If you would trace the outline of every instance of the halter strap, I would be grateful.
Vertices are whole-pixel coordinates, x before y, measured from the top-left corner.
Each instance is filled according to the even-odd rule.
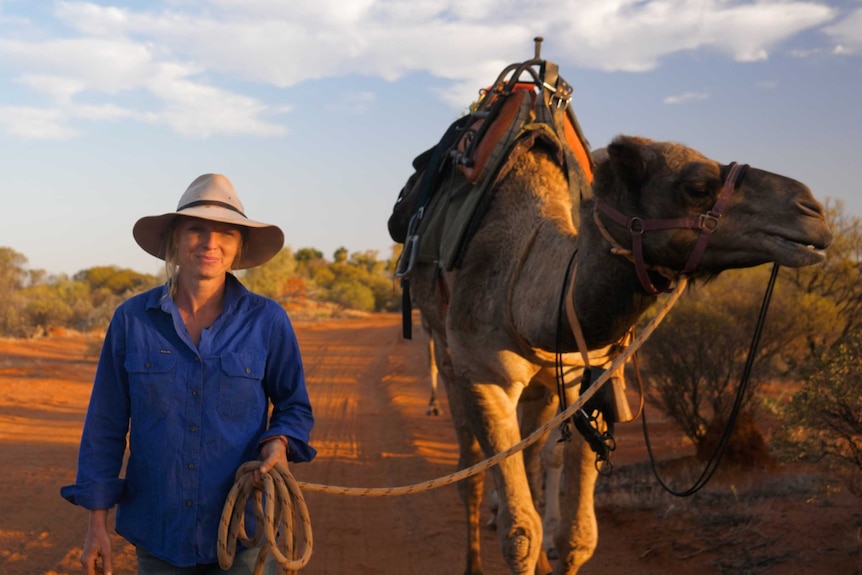
[[[649,295],[672,291],[671,286],[663,290],[656,288],[649,277],[648,268],[643,255],[643,235],[649,231],[673,229],[691,229],[700,230],[700,234],[685,266],[680,273],[686,275],[692,274],[698,267],[712,233],[717,229],[719,221],[732,193],[737,186],[747,165],[732,162],[720,192],[712,208],[705,213],[691,217],[652,219],[645,219],[638,216],[629,217],[623,214],[599,198],[595,202],[595,216],[600,232],[614,247],[613,252],[618,254],[626,252],[610,235],[601,223],[597,212],[600,211],[616,223],[624,227],[630,232],[632,239],[631,253],[639,283]]]

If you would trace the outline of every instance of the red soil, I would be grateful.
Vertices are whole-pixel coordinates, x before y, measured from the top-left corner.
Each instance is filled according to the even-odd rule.
[[[809,575],[825,573],[860,573],[860,532],[862,505],[836,482],[824,481],[802,468],[780,468],[768,471],[721,471],[703,494],[680,500],[661,492],[647,467],[640,421],[618,426],[617,472],[601,481],[597,496],[600,536],[598,552],[582,571],[587,574],[750,573]],[[437,418],[424,415],[429,392],[423,334],[416,328],[414,342],[400,339],[398,316],[384,315],[358,319],[296,324],[317,420],[313,440],[320,453],[315,462],[290,468],[299,481],[357,487],[404,486],[449,474],[456,468],[457,452],[443,393],[443,414]],[[0,573],[11,575],[62,575],[82,572],[79,562],[87,514],[60,499],[58,488],[74,479],[77,447],[95,365],[93,337],[68,335],[32,340],[0,340],[0,507]],[[391,498],[362,498],[306,492],[316,544],[307,574],[450,574],[463,572],[465,545],[463,511],[454,485],[428,492]],[[685,458],[694,451],[654,410],[649,411],[653,441],[661,458],[674,461],[672,468],[693,467]],[[506,573],[494,531],[483,529],[483,558],[487,574]],[[115,574],[135,573],[134,551],[117,536],[115,547]]]

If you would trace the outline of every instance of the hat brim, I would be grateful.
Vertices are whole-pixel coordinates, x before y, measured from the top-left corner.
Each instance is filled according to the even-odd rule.
[[[233,269],[247,269],[261,265],[274,257],[284,247],[284,234],[278,226],[248,219],[234,211],[216,206],[195,206],[181,211],[168,213],[157,216],[148,216],[140,218],[133,227],[133,237],[140,247],[148,253],[164,261],[165,234],[176,216],[187,216],[245,227],[248,231],[242,257],[232,265]]]

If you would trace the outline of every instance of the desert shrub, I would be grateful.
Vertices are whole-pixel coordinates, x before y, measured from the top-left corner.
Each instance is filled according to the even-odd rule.
[[[84,283],[94,292],[98,290],[106,291],[118,296],[124,296],[146,290],[160,284],[162,280],[150,274],[142,274],[130,269],[113,266],[98,266],[80,271],[71,278],[75,281]]]
[[[269,261],[260,266],[246,270],[240,276],[243,283],[247,288],[259,294],[281,301],[286,297],[286,281],[295,275],[297,266],[296,258],[290,248],[284,248]]]
[[[24,310],[29,324],[38,331],[45,331],[53,327],[67,327],[75,329],[81,329],[85,327],[86,319],[92,310],[92,306],[89,297],[90,290],[87,285],[82,282],[65,279],[60,279],[52,283],[44,283],[29,287],[22,291],[27,300]]]
[[[789,460],[821,461],[843,478],[852,492],[862,497],[862,392],[862,326],[857,325],[840,343],[822,352],[803,370],[804,384],[782,411],[782,428],[773,441],[773,446],[782,457]]]
[[[830,346],[846,337],[862,323],[862,216],[844,214],[844,205],[840,202],[827,203],[827,218],[834,235],[834,242],[826,252],[826,260],[824,264],[791,270],[784,270],[783,277],[791,280],[798,291],[827,299],[833,304],[837,311],[837,331],[822,332],[812,331],[810,346],[813,350],[824,345]]]
[[[643,353],[651,402],[662,409],[696,445],[703,441],[713,419],[727,421],[730,412],[737,383],[742,372],[747,350],[745,338],[753,332],[758,313],[760,296],[752,287],[758,278],[750,277],[753,273],[733,271],[709,284],[694,288],[680,300],[661,326],[645,344]],[[766,345],[761,348],[752,375],[752,383],[744,400],[746,405],[769,369],[768,356],[761,350],[775,346]]]
[[[346,308],[362,311],[373,311],[375,303],[374,295],[371,289],[361,283],[360,282],[336,282],[329,290],[329,300]]]
[[[23,336],[25,330],[22,298],[19,294],[19,290],[23,287],[27,277],[24,267],[28,261],[26,257],[10,248],[0,246],[0,335],[18,337]]]

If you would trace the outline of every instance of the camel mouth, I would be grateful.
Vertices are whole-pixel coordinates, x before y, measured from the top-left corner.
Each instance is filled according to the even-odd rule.
[[[777,235],[771,235],[767,237],[771,242],[768,242],[774,253],[776,263],[789,267],[802,267],[819,263],[826,259],[826,250],[828,243],[821,244],[817,243],[812,243],[807,240],[799,240]]]

